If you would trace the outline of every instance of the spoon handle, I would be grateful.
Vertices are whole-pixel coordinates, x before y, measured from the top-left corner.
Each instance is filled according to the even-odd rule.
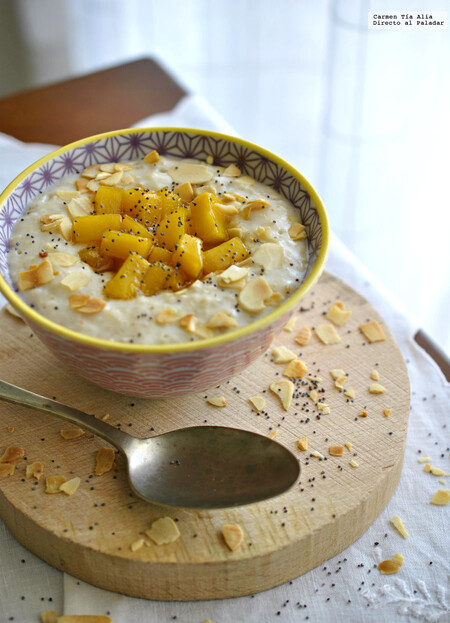
[[[131,436],[116,429],[91,415],[85,413],[51,399],[39,395],[1,380],[0,381],[0,400],[29,407],[49,413],[59,418],[78,425],[99,436],[107,441],[124,453],[127,447],[134,438]]]

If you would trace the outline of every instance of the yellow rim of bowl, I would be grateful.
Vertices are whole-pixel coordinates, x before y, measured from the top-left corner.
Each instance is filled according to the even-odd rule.
[[[48,319],[28,306],[9,286],[1,274],[0,277],[0,291],[19,312],[41,327],[76,342],[107,350],[126,352],[155,353],[181,352],[211,347],[242,338],[265,327],[292,309],[303,297],[319,277],[325,265],[329,246],[329,227],[328,218],[321,199],[309,182],[291,165],[271,152],[257,145],[239,138],[212,131],[175,127],[143,127],[139,128],[130,128],[102,133],[73,142],[54,151],[38,160],[27,168],[8,185],[0,196],[0,211],[11,193],[26,176],[46,162],[65,152],[89,143],[118,135],[148,132],[170,132],[187,133],[208,136],[237,144],[250,149],[276,163],[297,179],[308,193],[318,214],[321,225],[321,245],[317,259],[309,275],[299,288],[283,303],[278,306],[275,310],[243,327],[215,337],[194,341],[171,344],[137,344],[126,342],[116,342],[83,334],[67,328]]]

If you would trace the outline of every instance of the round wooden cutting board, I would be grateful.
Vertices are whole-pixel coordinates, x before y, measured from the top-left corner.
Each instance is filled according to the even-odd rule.
[[[59,431],[73,427],[48,415],[6,403],[1,406],[0,455],[7,446],[23,446],[26,457],[16,462],[15,474],[0,478],[0,514],[15,537],[26,547],[52,565],[97,586],[133,596],[165,600],[217,599],[254,593],[291,580],[345,549],[369,527],[394,493],[402,468],[409,411],[409,384],[405,364],[388,328],[370,304],[345,284],[325,272],[298,312],[294,331],[283,331],[265,356],[227,383],[204,394],[169,400],[134,399],[105,391],[74,375],[53,357],[21,321],[2,311],[1,326],[1,379],[104,418],[109,413],[108,423],[141,438],[182,427],[204,424],[234,426],[266,434],[277,433],[276,440],[297,453],[302,469],[301,482],[284,495],[262,503],[216,511],[200,511],[165,508],[136,499],[130,491],[120,454],[112,471],[95,477],[95,452],[106,443],[87,433],[76,439],[64,440]],[[314,383],[306,376],[296,381],[296,393],[287,412],[268,386],[281,377],[286,364],[275,364],[271,356],[273,346],[284,344],[308,365],[308,375],[317,375],[320,380]],[[341,342],[327,346],[318,339],[314,329],[327,321],[323,314],[339,299],[351,313],[348,323],[336,329]],[[181,535],[174,543],[158,546],[144,535],[154,520],[167,515],[176,521]],[[45,493],[45,478],[50,475],[81,476],[80,488],[72,495]],[[223,524],[239,524],[244,532],[244,543],[234,552],[227,547],[221,532]],[[387,340],[370,344],[357,327],[369,320],[380,322]],[[331,369],[342,369],[347,375],[345,387],[356,391],[353,401],[334,385]],[[26,466],[35,460],[44,463],[44,477],[38,481],[25,477]],[[298,346],[293,339],[303,325],[314,330],[307,346]],[[316,384],[319,397],[331,408],[328,415],[319,410],[309,394]],[[206,397],[225,396],[228,405],[221,409],[208,404]],[[248,398],[261,395],[266,402],[262,412],[255,411]],[[368,393],[376,371],[385,394]],[[343,457],[330,456],[328,447],[345,445]],[[308,437],[308,450],[297,448],[297,439]],[[147,543],[133,552],[130,546],[144,536]],[[392,409],[386,418],[384,409]]]

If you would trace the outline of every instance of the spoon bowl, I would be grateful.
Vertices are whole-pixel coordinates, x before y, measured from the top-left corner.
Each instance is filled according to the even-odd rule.
[[[298,481],[300,474],[299,460],[285,447],[265,436],[241,429],[215,426],[202,426],[179,429],[145,439],[139,439],[116,429],[93,416],[0,380],[0,400],[41,410],[80,426],[101,437],[118,449],[126,458],[130,486],[135,494],[146,501],[159,504],[186,508],[213,509],[237,506],[258,502],[284,493]]]

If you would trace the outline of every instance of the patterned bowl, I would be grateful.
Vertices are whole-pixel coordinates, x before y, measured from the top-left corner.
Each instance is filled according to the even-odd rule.
[[[318,195],[306,179],[291,166],[266,150],[240,139],[208,131],[179,128],[137,128],[104,133],[75,142],[59,149],[39,160],[24,171],[7,187],[0,197],[0,290],[45,345],[72,370],[102,387],[131,396],[151,398],[169,397],[203,391],[227,380],[239,372],[267,350],[271,341],[294,313],[302,297],[317,280],[323,269],[328,251],[329,230],[326,212]],[[284,302],[268,314],[246,326],[212,338],[170,345],[149,345],[122,343],[99,339],[73,331],[51,321],[35,311],[17,296],[9,275],[7,257],[11,229],[28,204],[37,194],[66,175],[79,172],[89,164],[136,159],[155,149],[161,154],[205,160],[209,156],[214,157],[214,164],[225,166],[234,163],[246,174],[276,189],[298,209],[307,233],[310,258],[305,279],[298,289]]]

